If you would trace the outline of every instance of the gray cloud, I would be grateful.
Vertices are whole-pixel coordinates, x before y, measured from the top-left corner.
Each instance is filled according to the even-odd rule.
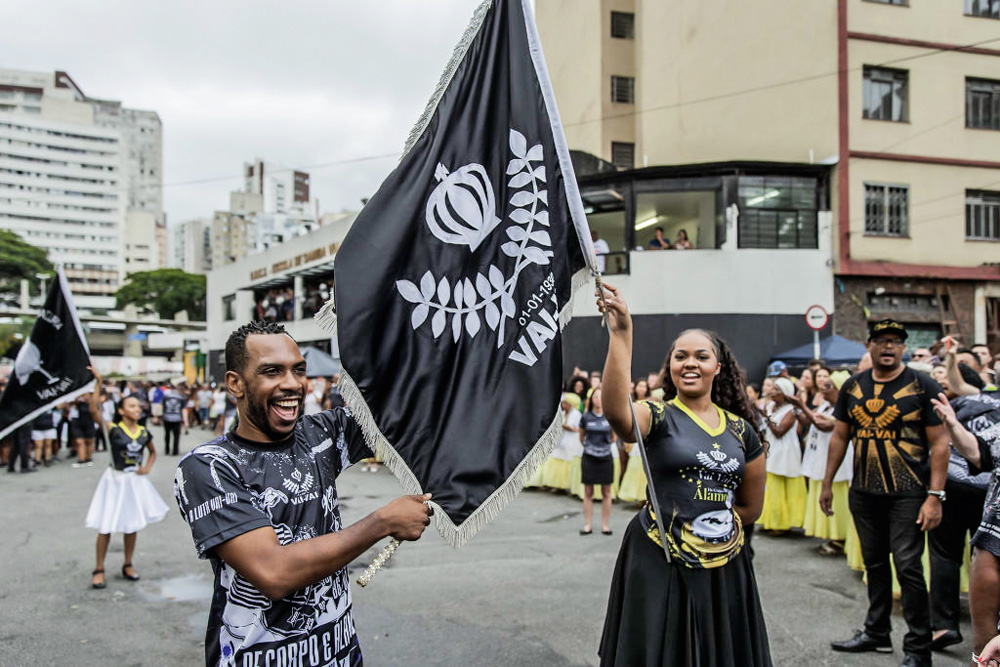
[[[257,156],[290,167],[301,167],[347,159],[398,152],[429,96],[479,0],[381,0],[377,2],[317,1],[286,3],[225,0],[152,2],[126,1],[82,3],[77,0],[7,0],[3,11],[4,39],[0,67],[41,71],[66,70],[89,96],[121,100],[127,107],[156,110],[164,123],[164,206],[171,221],[207,215],[228,205],[228,192],[239,187],[242,163]],[[395,164],[395,157],[311,170],[313,190],[325,212],[356,208],[360,198],[371,195]],[[179,183],[229,175],[233,180],[187,185]]]

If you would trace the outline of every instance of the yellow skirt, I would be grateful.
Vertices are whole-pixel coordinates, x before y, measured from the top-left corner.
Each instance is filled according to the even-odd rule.
[[[537,488],[543,486],[543,478],[544,464],[539,466],[525,485],[525,488]]]
[[[543,486],[555,489],[569,490],[570,486],[571,465],[570,461],[552,458],[549,458],[543,466],[542,481]]]
[[[860,545],[860,541],[852,518],[849,522],[846,540],[844,550],[848,566],[853,570],[862,572],[865,571],[863,557]]]
[[[833,483],[833,500],[832,505],[834,512],[833,516],[827,517],[820,508],[818,501],[822,487],[822,480],[808,480],[808,494],[803,528],[806,535],[823,539],[842,541],[846,539],[848,534],[848,526],[852,521],[848,505],[848,498],[849,482],[845,481]]]
[[[806,481],[804,477],[789,478],[771,473],[767,473],[765,493],[761,517],[758,523],[764,530],[776,530],[781,531],[803,526],[805,515],[807,498]]]
[[[582,499],[583,498],[582,469],[581,462],[583,457],[575,457],[570,463],[570,493]],[[614,475],[611,494],[613,499],[617,497],[619,488],[620,471],[621,471],[620,461],[616,451],[613,456]],[[603,499],[602,487],[599,485],[595,485],[593,498],[598,501]]]
[[[639,456],[631,456],[628,461],[625,473],[622,479],[621,486],[618,493],[618,499],[632,503],[643,502],[646,498],[646,487],[647,485],[641,457]]]

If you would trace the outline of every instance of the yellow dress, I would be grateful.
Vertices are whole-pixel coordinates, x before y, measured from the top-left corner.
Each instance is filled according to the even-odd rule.
[[[788,477],[768,472],[761,516],[758,522],[763,529],[783,531],[796,527],[802,527],[805,519],[807,498],[806,481],[804,477]]]
[[[848,505],[848,493],[850,482],[846,481],[836,482],[832,486],[833,494],[832,508],[834,512],[833,516],[826,516],[820,508],[818,500],[822,487],[822,481],[810,479],[808,483],[808,494],[803,528],[807,536],[830,540],[843,541],[848,538],[849,524],[853,525]]]
[[[633,454],[631,452],[636,446],[633,443],[630,447],[630,454],[625,473],[622,479],[620,488],[618,492],[618,498],[623,501],[631,503],[643,502],[646,498],[646,486],[647,484],[641,456],[637,452]]]
[[[542,469],[542,486],[554,489],[566,490],[570,490],[571,468],[573,462],[553,457],[549,457]]]

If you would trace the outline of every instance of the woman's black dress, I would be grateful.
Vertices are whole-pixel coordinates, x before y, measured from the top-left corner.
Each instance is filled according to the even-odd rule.
[[[755,432],[744,420],[720,409],[720,427],[712,430],[676,399],[667,404],[648,403],[654,417],[646,445],[652,476],[664,522],[671,561],[667,561],[654,517],[648,508],[641,511],[627,527],[615,569],[600,649],[601,665],[621,667],[661,666],[755,667],[771,665],[768,638],[751,561],[743,546],[744,535],[739,517],[732,508],[735,491],[743,479],[746,463],[764,453]]]

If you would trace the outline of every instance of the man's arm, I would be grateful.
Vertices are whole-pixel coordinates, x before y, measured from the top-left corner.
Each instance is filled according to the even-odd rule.
[[[951,442],[959,453],[963,457],[976,468],[980,467],[981,461],[980,448],[975,436],[964,427],[958,420],[953,408],[942,392],[937,398],[932,398],[931,401],[934,406],[935,411],[942,420]]]
[[[337,532],[281,546],[273,527],[262,527],[235,537],[215,547],[216,554],[271,600],[277,600],[333,574],[347,565],[384,537],[391,536],[399,540],[417,541],[430,521],[432,510],[423,502],[431,498],[430,494],[400,497],[351,526]]]
[[[930,446],[930,483],[929,490],[943,490],[946,482],[949,457],[949,436],[946,427],[942,425],[925,426],[927,439]],[[942,513],[942,502],[937,496],[929,495],[920,509],[917,521],[922,531],[926,532],[932,530],[940,524]]]
[[[950,344],[946,356],[946,365],[948,388],[957,396],[979,394],[980,390],[974,386],[967,383],[962,377],[957,359],[957,344]]]

